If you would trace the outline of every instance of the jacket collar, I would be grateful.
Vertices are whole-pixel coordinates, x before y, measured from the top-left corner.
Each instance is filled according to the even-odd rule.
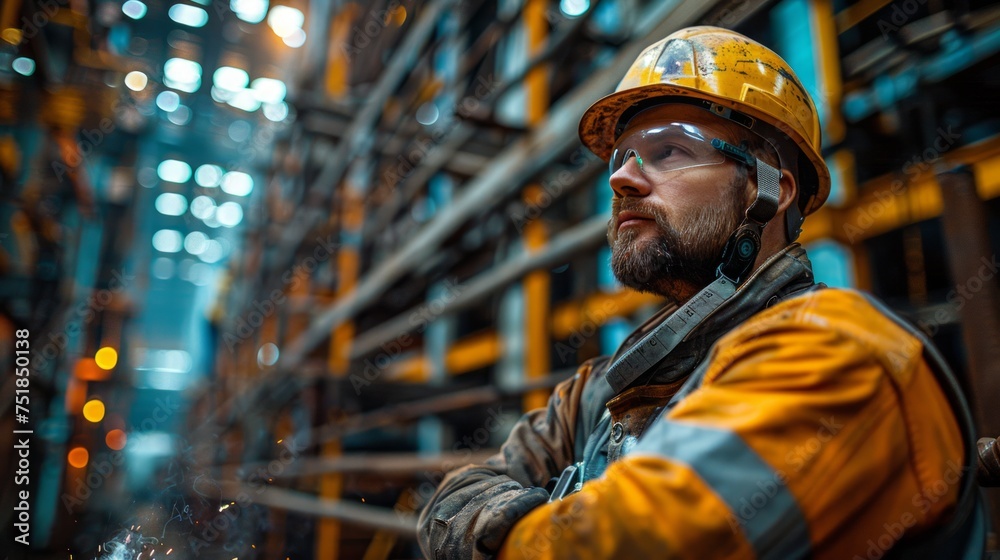
[[[758,312],[815,285],[811,264],[804,249],[797,243],[792,243],[765,261],[738,289],[735,294],[701,322],[670,354],[648,373],[633,382],[630,386],[670,383],[687,376],[704,358],[713,344],[720,338]],[[668,304],[630,334],[616,352],[615,358],[635,343],[647,332],[668,318],[679,309],[676,304]],[[616,394],[625,389],[620,387]]]

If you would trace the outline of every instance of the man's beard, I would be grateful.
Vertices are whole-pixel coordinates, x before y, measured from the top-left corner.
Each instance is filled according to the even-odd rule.
[[[713,281],[727,240],[739,224],[745,211],[745,205],[738,188],[744,181],[734,181],[726,203],[701,207],[696,211],[680,217],[672,225],[662,210],[640,198],[627,197],[613,199],[613,218],[609,221],[608,238],[612,253],[611,264],[613,273],[622,284],[638,291],[658,294],[678,303],[685,301]],[[655,218],[657,230],[651,238],[634,226],[618,232],[618,215],[624,211],[631,211]]]

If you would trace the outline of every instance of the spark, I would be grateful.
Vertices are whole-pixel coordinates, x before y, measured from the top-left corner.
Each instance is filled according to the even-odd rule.
[[[170,548],[167,552],[166,554],[169,555],[172,551],[174,549]]]
[[[219,509],[220,512],[230,507],[231,504],[226,504],[222,506]]]
[[[363,496],[361,499],[362,503],[365,503],[365,499]]]
[[[283,438],[282,438],[278,440],[277,439],[277,443],[279,443],[280,444],[283,440]]]

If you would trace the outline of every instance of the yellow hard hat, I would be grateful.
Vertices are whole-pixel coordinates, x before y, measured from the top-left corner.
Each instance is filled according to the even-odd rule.
[[[787,144],[783,136],[799,147],[798,165],[801,212],[807,215],[822,206],[830,191],[830,174],[821,153],[821,127],[814,103],[787,63],[770,49],[738,33],[717,27],[702,26],[683,29],[650,46],[641,53],[613,93],[597,101],[584,114],[578,127],[582,143],[604,160],[609,160],[615,142],[630,118],[643,109],[665,103],[687,103],[697,105],[747,128],[775,144]]]

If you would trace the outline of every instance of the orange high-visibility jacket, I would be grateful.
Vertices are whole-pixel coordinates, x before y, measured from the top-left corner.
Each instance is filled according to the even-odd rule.
[[[903,534],[912,535],[939,524],[956,502],[963,466],[963,441],[953,412],[922,354],[922,344],[854,291],[827,289],[813,291],[764,310],[721,338],[712,348],[702,386],[653,421],[636,443],[597,478],[586,482],[578,493],[534,509],[514,525],[500,549],[500,559],[606,559],[809,558],[839,560],[881,558]],[[578,377],[557,390],[553,400],[579,398],[583,377],[594,371],[584,367]],[[573,420],[546,424],[549,430],[571,429]],[[573,433],[538,434],[538,437],[573,440]]]

